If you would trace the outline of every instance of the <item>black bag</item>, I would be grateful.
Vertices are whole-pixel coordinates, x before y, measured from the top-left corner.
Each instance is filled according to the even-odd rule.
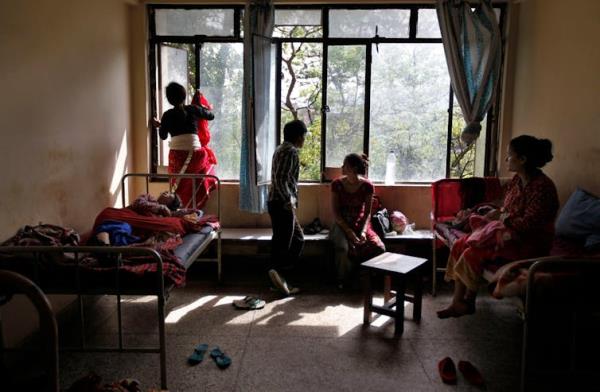
[[[371,219],[371,224],[374,230],[381,239],[385,238],[385,234],[392,231],[390,223],[390,220],[388,212],[386,208],[384,208],[374,213]]]

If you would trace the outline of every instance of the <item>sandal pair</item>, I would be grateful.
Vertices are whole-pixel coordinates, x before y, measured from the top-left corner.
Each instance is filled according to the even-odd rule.
[[[211,350],[210,355],[220,369],[225,369],[231,365],[232,361],[218,346]],[[208,349],[208,344],[200,344],[195,348],[193,353],[188,358],[188,364],[193,365],[191,366],[197,365],[202,362],[206,353]]]
[[[482,376],[478,369],[471,363],[467,361],[460,360],[458,364],[458,368],[466,380],[471,384],[477,386],[482,386],[485,384]],[[446,384],[455,385],[457,382],[457,377],[456,368],[453,361],[450,357],[446,357],[438,363],[438,370],[442,381]]]

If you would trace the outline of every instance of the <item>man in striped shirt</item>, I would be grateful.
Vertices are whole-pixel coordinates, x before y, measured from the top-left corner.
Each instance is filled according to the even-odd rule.
[[[298,192],[297,187],[300,166],[298,149],[302,149],[307,131],[306,125],[301,120],[294,120],[286,124],[284,128],[284,142],[275,149],[272,161],[272,177],[269,191],[268,210],[271,219],[273,232],[272,241],[271,268],[268,274],[274,286],[286,296],[299,290],[289,288],[285,280],[277,270],[288,269],[294,266],[302,251],[304,243],[303,231],[297,219],[296,213]]]

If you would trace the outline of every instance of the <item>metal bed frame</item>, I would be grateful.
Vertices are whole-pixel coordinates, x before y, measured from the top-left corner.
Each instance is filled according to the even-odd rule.
[[[165,285],[163,273],[163,262],[161,256],[154,250],[150,248],[119,246],[70,246],[66,247],[44,246],[10,246],[0,248],[0,253],[12,255],[26,255],[35,257],[32,280],[37,283],[41,282],[43,277],[40,271],[42,255],[61,254],[72,254],[74,258],[75,272],[75,287],[57,287],[41,284],[46,294],[70,294],[77,295],[79,312],[80,340],[80,347],[62,347],[62,351],[96,352],[158,353],[160,357],[160,376],[162,389],[167,389],[166,350],[165,315],[165,306],[168,295],[165,291]],[[138,347],[132,348],[124,347],[123,342],[121,295],[137,295],[142,296],[151,295],[157,297],[157,308],[159,340],[159,347]],[[113,295],[117,296],[118,345],[114,347],[87,347],[85,336],[85,324],[83,295]],[[80,270],[81,254],[93,253],[99,255],[116,255],[115,260],[116,265],[114,285],[108,286],[104,284],[98,287],[88,287],[83,284]],[[156,280],[156,285],[152,287],[137,287],[131,288],[121,287],[121,271],[120,267],[124,256],[145,256],[150,257],[157,263]],[[145,178],[146,193],[149,193],[149,182],[152,180],[178,178],[188,178],[193,180],[193,202],[196,203],[197,180],[212,178],[217,181],[217,218],[220,219],[220,181],[217,176],[202,174],[166,174],[130,173],[124,175],[121,181],[123,194],[122,201],[125,206],[126,180],[130,178]],[[219,282],[221,278],[221,229],[209,233],[210,240],[205,240],[200,247],[193,252],[190,258],[217,263]],[[217,238],[217,257],[197,259],[199,255]],[[18,348],[5,348],[3,342],[3,331],[0,317],[0,353],[8,351],[18,351]]]
[[[522,342],[520,386],[521,391],[527,391],[527,376],[530,371],[528,362],[530,358],[529,342],[529,338],[532,334],[531,322],[537,311],[537,306],[535,297],[536,285],[535,277],[537,273],[550,270],[554,271],[558,268],[561,268],[557,271],[564,271],[575,272],[582,274],[589,273],[591,269],[597,273],[600,272],[600,258],[568,258],[570,257],[558,258],[554,257],[540,260],[536,262],[529,268],[528,272],[525,302],[523,330],[523,342]],[[575,365],[576,359],[574,355],[576,351],[576,346],[583,343],[578,342],[577,336],[572,336],[570,346],[571,351],[570,366],[569,372],[576,372]],[[576,312],[571,322],[576,325],[578,321]],[[552,371],[552,377],[558,376],[556,371]]]
[[[37,310],[39,317],[40,330],[43,337],[42,341],[45,357],[44,363],[48,378],[48,382],[45,390],[52,392],[59,392],[59,386],[58,345],[58,331],[56,319],[49,301],[47,297],[37,285],[27,278],[15,272],[0,270],[0,287],[2,287],[2,294],[23,294],[27,296]]]
[[[143,178],[145,181],[145,192],[149,194],[149,182],[153,182],[175,179],[192,179],[192,205],[196,206],[196,195],[198,186],[197,181],[208,178],[216,180],[217,186],[216,190],[217,206],[217,211],[216,215],[219,221],[221,217],[221,193],[220,195],[221,184],[220,180],[217,176],[206,174],[172,174],[150,173],[127,173],[121,178],[122,196],[122,205],[126,206],[126,187],[128,179],[137,178]],[[221,245],[222,228],[217,229],[208,234],[212,241],[205,241],[201,247],[197,248],[190,257],[201,262],[217,262],[217,278],[220,283],[222,280],[222,258]],[[198,258],[215,238],[217,241],[217,253],[216,258]]]

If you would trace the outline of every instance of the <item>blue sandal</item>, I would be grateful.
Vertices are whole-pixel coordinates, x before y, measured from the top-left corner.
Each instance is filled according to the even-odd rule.
[[[211,352],[210,354],[213,359],[217,365],[220,369],[225,369],[231,365],[231,358],[225,355],[225,353],[221,351],[219,347],[215,347]]]
[[[208,345],[206,344],[199,344],[194,350],[193,354],[188,357],[188,364],[192,365],[196,365],[202,362],[205,354],[208,349]]]

